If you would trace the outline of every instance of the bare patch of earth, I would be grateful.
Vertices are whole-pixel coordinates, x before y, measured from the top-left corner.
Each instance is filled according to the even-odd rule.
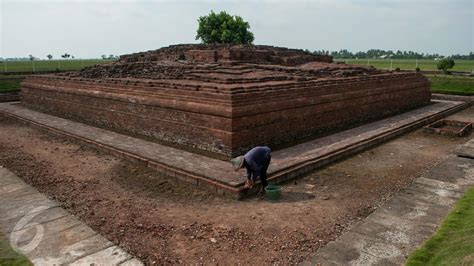
[[[190,185],[175,183],[151,170],[137,166],[78,144],[45,134],[37,130],[0,117],[0,165],[5,166],[42,192],[57,200],[67,209],[107,238],[147,263],[201,263],[224,262],[231,264],[294,263],[299,262],[315,253],[317,249],[334,239],[344,230],[365,217],[394,194],[408,185],[425,170],[438,163],[458,145],[467,141],[469,137],[456,138],[427,134],[419,130],[320,170],[314,172],[294,182],[285,184],[283,197],[280,202],[272,203],[258,197],[240,201],[225,199],[201,191]],[[455,115],[459,120],[471,117],[474,107]]]

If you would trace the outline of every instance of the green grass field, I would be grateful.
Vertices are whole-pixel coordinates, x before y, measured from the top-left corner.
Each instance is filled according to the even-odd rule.
[[[54,71],[61,70],[59,71],[70,70],[79,70],[83,68],[88,66],[110,62],[112,60],[92,59],[80,59],[74,60],[46,60],[24,61],[3,61],[0,65],[0,73],[11,72],[29,72],[50,71]]]
[[[425,75],[431,82],[431,88],[432,92],[439,93],[447,94],[464,95],[474,95],[474,77],[455,76],[447,75]]]
[[[0,93],[5,93],[16,92],[20,90],[20,84],[22,80],[23,79],[1,79],[0,77]]]
[[[10,245],[7,238],[0,232],[0,265],[23,266],[28,266],[33,265],[26,257],[21,254],[18,253],[13,250]]]
[[[454,209],[445,219],[438,232],[421,247],[412,254],[409,258],[406,265],[410,266],[427,265],[474,265],[474,188],[471,188],[459,201]]]
[[[370,65],[380,69],[390,69],[394,70],[399,67],[402,70],[415,70],[417,65],[417,59],[393,59],[393,62],[389,59],[335,59],[336,62],[344,62],[349,64],[362,65]],[[474,72],[474,60],[455,60],[455,65],[452,71]],[[433,70],[437,70],[437,61],[428,59],[419,59],[418,62],[418,67],[422,70],[430,71]]]

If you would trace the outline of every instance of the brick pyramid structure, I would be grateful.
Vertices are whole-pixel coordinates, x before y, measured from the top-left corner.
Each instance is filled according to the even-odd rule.
[[[255,145],[268,145],[275,149],[356,125],[403,112],[430,103],[430,83],[423,75],[416,73],[383,71],[372,68],[333,63],[331,57],[311,54],[300,50],[268,46],[238,45],[200,45],[192,44],[166,47],[157,50],[121,56],[118,61],[86,68],[81,71],[30,76],[22,84],[22,105],[40,111],[193,151],[214,157],[226,159],[241,154]]]

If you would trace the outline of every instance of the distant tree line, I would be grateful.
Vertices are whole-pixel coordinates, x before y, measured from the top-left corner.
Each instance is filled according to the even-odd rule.
[[[468,60],[474,60],[474,52],[464,55],[457,54],[449,56],[440,55],[440,54],[419,53],[411,51],[401,51],[399,50],[395,51],[389,50],[371,49],[365,52],[361,51],[353,53],[345,49],[339,51],[317,50],[312,52],[308,50],[305,50],[314,54],[331,55],[335,59],[372,59],[376,58],[397,59],[428,59],[443,58],[448,57],[457,60],[461,59]],[[32,55],[27,56],[29,57],[1,58],[0,56],[0,61],[31,61],[40,59]],[[101,58],[105,60],[115,60],[119,59],[119,56],[111,54],[109,55],[101,55]],[[66,53],[61,55],[61,58],[66,59],[73,58],[75,57],[67,53]],[[53,55],[49,54],[45,57],[50,60],[53,59]]]
[[[8,58],[4,58],[0,57],[0,61],[32,61],[39,60],[41,59],[30,54],[28,57],[20,57]],[[115,60],[119,59],[119,56],[111,54],[109,55],[101,55],[101,59],[108,60]],[[60,55],[60,57],[64,59],[74,59],[76,58],[72,55],[68,53],[65,53]],[[52,60],[53,59],[53,55],[49,54],[45,56],[48,60]]]
[[[333,51],[319,50],[312,52],[315,54],[331,55],[334,59],[366,59],[381,58],[404,59],[427,59],[444,58],[445,56],[438,54],[420,53],[412,51],[404,51],[396,50],[398,51],[375,49],[371,49],[365,52],[361,51],[353,53],[345,49],[338,51]],[[453,59],[457,59],[474,60],[474,52],[470,52],[468,55],[464,55],[456,54],[448,57]]]
[[[111,60],[115,60],[119,59],[119,56],[118,56],[111,54],[110,55],[106,56],[108,55],[101,55],[101,58],[104,60],[108,60],[106,59]]]

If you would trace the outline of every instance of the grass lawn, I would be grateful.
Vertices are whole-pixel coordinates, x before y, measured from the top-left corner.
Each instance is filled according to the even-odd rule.
[[[474,188],[471,188],[459,201],[454,209],[445,219],[437,233],[420,248],[410,255],[407,261],[407,266],[428,265],[474,265]]]
[[[395,68],[399,68],[403,70],[415,70],[417,66],[417,59],[393,59],[393,62],[389,59],[335,59],[336,62],[344,62],[349,64],[362,65],[370,65],[380,69],[390,69],[395,70]],[[456,71],[470,72],[474,71],[474,60],[455,60],[455,67],[451,70]],[[437,70],[437,61],[429,59],[419,59],[418,62],[418,67],[422,70],[430,71],[433,70]]]
[[[425,75],[431,81],[432,85],[432,92],[439,93],[449,94],[466,95],[474,95],[474,77],[468,77],[445,75]]]
[[[0,265],[9,265],[14,266],[33,265],[25,256],[14,251],[11,247],[9,243],[7,238],[0,232]]]
[[[1,76],[0,79],[0,94],[3,93],[16,92],[20,90],[20,84],[22,80],[23,79],[16,79],[18,78],[12,79],[3,79]]]

